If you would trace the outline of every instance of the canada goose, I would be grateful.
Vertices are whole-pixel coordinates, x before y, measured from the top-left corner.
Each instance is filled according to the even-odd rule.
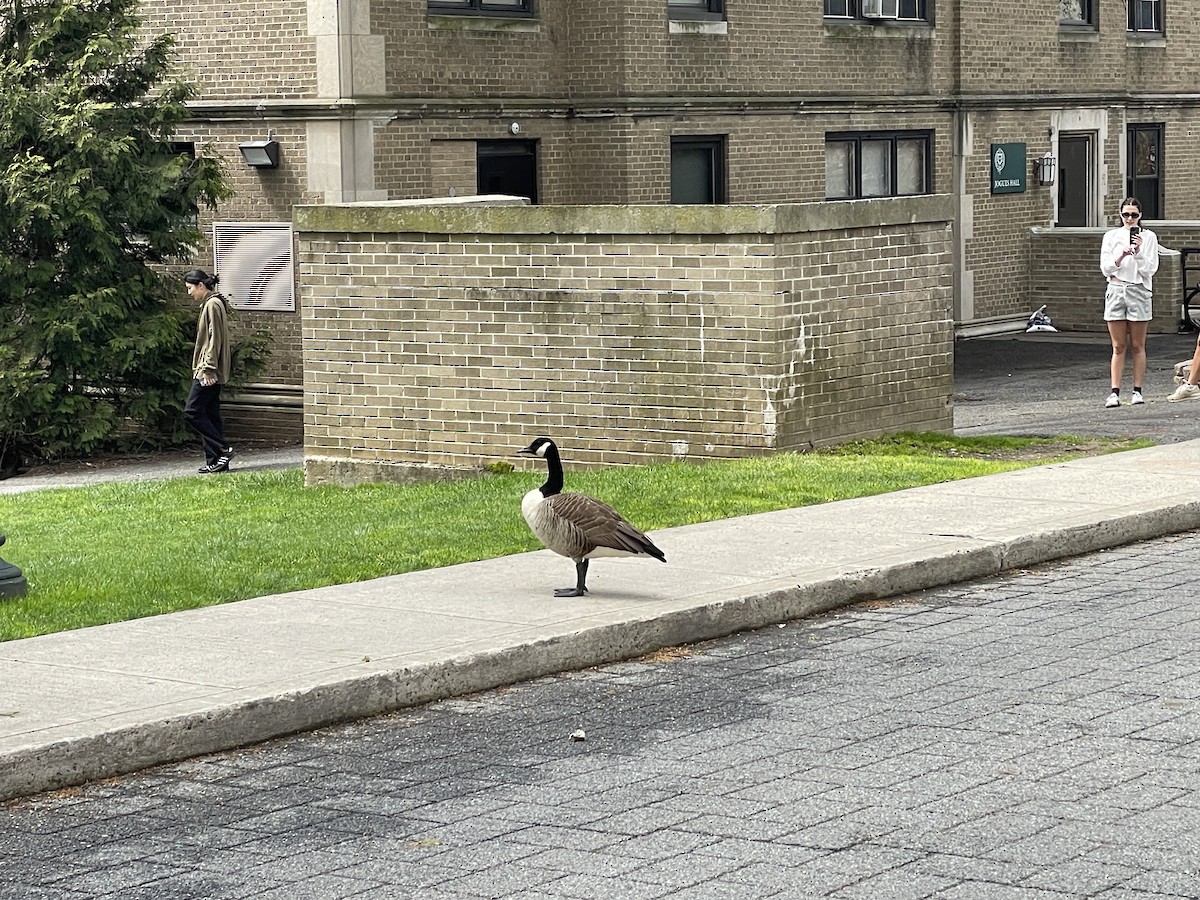
[[[665,554],[642,532],[628,522],[607,504],[582,493],[562,493],[563,471],[557,446],[549,438],[539,437],[527,447],[518,451],[518,455],[543,458],[548,465],[548,479],[542,486],[528,492],[522,500],[522,513],[530,528],[548,549],[574,560],[576,564],[577,582],[576,587],[556,589],[553,594],[558,597],[584,596],[587,592],[585,581],[590,558],[609,556],[651,556],[665,563]]]

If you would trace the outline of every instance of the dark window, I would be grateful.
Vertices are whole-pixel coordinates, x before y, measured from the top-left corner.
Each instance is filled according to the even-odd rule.
[[[675,204],[718,204],[726,202],[724,138],[718,137],[678,137],[671,140],[671,202]]]
[[[1163,202],[1163,189],[1161,177],[1163,161],[1162,155],[1164,126],[1160,124],[1131,124],[1128,128],[1126,195],[1136,197],[1141,203],[1144,217],[1148,219],[1160,219],[1164,217]]]
[[[890,20],[930,22],[931,0],[824,0],[824,15],[827,18],[877,21]]]
[[[668,17],[672,19],[690,19],[719,20],[724,18],[724,0],[667,0]]]
[[[1060,11],[1060,24],[1072,26],[1089,26],[1093,28],[1097,27],[1096,0],[1060,0],[1061,4]]]
[[[1128,31],[1161,33],[1163,29],[1163,5],[1162,0],[1127,0],[1128,8]]]
[[[533,0],[429,0],[428,5],[429,11],[436,13],[492,15],[517,15],[528,16],[533,14]]]
[[[825,145],[826,161],[826,199],[852,199],[925,194],[932,193],[931,136],[929,132],[867,132],[863,133],[831,133],[826,135]]]
[[[537,203],[537,177],[536,142],[523,140],[477,141],[477,190],[479,194],[502,194],[512,196],[527,197],[531,203]]]
[[[197,157],[196,150],[196,145],[194,141],[173,141],[169,143],[170,153],[174,156],[185,156],[190,160],[194,161]],[[199,208],[192,204],[190,213],[185,217],[184,221],[191,227],[196,227],[199,220]]]

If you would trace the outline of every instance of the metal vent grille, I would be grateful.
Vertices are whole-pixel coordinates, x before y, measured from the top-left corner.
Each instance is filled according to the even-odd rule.
[[[214,271],[220,278],[220,289],[227,297],[233,308],[247,310],[278,311],[295,311],[291,223],[213,223]]]

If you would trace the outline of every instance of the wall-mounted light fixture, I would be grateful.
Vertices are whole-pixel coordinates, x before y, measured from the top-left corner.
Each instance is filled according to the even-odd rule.
[[[1036,172],[1036,176],[1038,184],[1044,186],[1055,184],[1057,160],[1049,150],[1043,156],[1035,161]]]
[[[239,144],[239,150],[248,165],[255,168],[278,168],[280,160],[280,146],[278,141],[274,140],[272,131],[268,130],[266,140],[244,142]]]

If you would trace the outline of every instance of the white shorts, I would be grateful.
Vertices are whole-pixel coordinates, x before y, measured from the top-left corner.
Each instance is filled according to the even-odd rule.
[[[1122,321],[1147,322],[1152,319],[1152,293],[1141,284],[1127,283],[1114,284],[1109,282],[1106,292],[1104,314],[1104,321]]]

